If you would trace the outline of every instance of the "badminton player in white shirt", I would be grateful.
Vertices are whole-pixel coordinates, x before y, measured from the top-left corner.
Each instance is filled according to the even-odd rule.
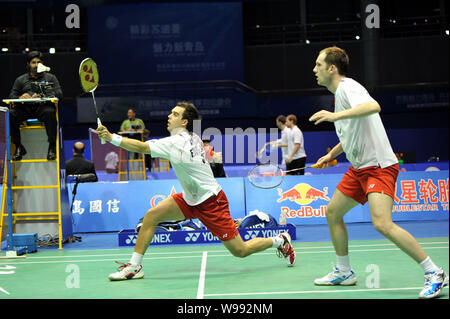
[[[129,151],[145,154],[150,154],[153,158],[157,157],[169,159],[182,188],[182,193],[175,194],[163,200],[147,211],[138,235],[134,252],[129,262],[120,266],[117,272],[109,275],[110,280],[138,279],[144,277],[144,272],[141,264],[143,256],[153,237],[158,224],[165,221],[191,219],[198,218],[213,234],[219,238],[227,249],[236,257],[245,257],[249,255],[276,246],[278,255],[285,258],[289,267],[295,263],[295,251],[291,244],[291,239],[288,233],[283,233],[271,238],[254,238],[244,242],[239,234],[234,222],[230,215],[227,197],[214,177],[210,165],[206,159],[202,141],[199,136],[193,133],[193,122],[200,119],[199,113],[192,103],[179,101],[168,116],[167,128],[171,135],[165,138],[151,140],[144,142],[110,133],[105,126],[98,126],[97,131],[100,138]]]
[[[397,159],[391,147],[379,114],[381,110],[380,105],[372,98],[364,87],[353,79],[346,77],[349,59],[345,51],[337,47],[328,47],[319,52],[313,71],[319,85],[324,86],[335,95],[335,112],[322,110],[312,115],[309,119],[317,125],[324,121],[333,122],[340,142],[327,154],[317,161],[318,165],[331,161],[344,151],[351,164],[350,168],[338,185],[327,207],[326,215],[332,241],[336,252],[337,264],[331,273],[314,281],[315,285],[355,285],[357,280],[354,272],[351,268],[348,253],[348,234],[343,218],[345,214],[355,206],[368,202],[373,225],[375,229],[394,243],[404,252],[416,261],[423,268],[425,275],[425,287],[419,294],[419,298],[427,299],[439,296],[442,290],[448,283],[448,277],[442,268],[438,268],[411,234],[394,223],[391,216],[395,191],[395,185],[399,170]],[[326,163],[321,168],[326,168]]]
[[[282,115],[278,115],[276,119],[276,124],[279,129],[280,129],[281,133],[281,138],[276,140],[277,141],[268,142],[264,145],[264,149],[267,145],[271,145],[271,148],[281,148],[282,156],[282,161],[281,165],[285,167],[286,163],[286,159],[288,158],[288,137],[290,130],[290,129],[286,124],[286,116]]]

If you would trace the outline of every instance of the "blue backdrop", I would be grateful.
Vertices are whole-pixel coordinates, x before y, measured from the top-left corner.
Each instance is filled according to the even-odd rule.
[[[72,211],[73,213],[73,226],[74,232],[89,232],[118,231],[124,229],[134,229],[140,218],[144,216],[148,209],[152,207],[165,198],[171,195],[182,191],[178,180],[170,180],[139,181],[125,182],[112,182],[84,183],[78,184],[77,191]],[[242,218],[245,216],[244,187],[241,178],[235,179],[221,179],[220,183],[227,196],[229,203],[230,211],[232,218]],[[68,191],[72,200],[73,184],[69,184]]]
[[[333,193],[344,174],[325,174],[312,176],[286,176],[283,182],[279,187],[272,189],[260,189],[251,185],[246,178],[237,177],[233,178],[222,178],[218,180],[227,196],[230,204],[230,210],[232,218],[241,218],[254,210],[258,210],[269,214],[278,219],[281,213],[286,215],[287,222],[295,225],[318,224],[326,224],[326,207],[331,198]],[[87,232],[118,231],[124,229],[133,229],[139,219],[144,216],[147,210],[169,195],[182,191],[177,180],[154,180],[150,181],[116,182],[112,183],[103,182],[79,184],[73,210],[74,232]],[[392,216],[394,221],[413,220],[448,220],[449,206],[449,170],[436,172],[405,172],[399,174]],[[352,209],[343,219],[347,222],[371,222],[370,214],[367,202],[364,206],[359,205]],[[68,190],[71,198],[73,184],[69,184]]]
[[[242,4],[238,2],[229,3],[158,3],[136,4],[90,7],[88,12],[89,34],[89,49],[91,57],[98,63],[101,83],[123,83],[208,80],[226,79],[243,80],[243,61]]]

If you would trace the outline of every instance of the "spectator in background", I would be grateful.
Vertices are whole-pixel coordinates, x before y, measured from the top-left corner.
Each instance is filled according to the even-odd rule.
[[[94,164],[92,161],[88,160],[83,156],[85,149],[84,143],[80,142],[76,142],[73,146],[73,158],[69,160],[65,163],[66,169],[66,175],[72,175],[87,174],[91,173],[95,175],[96,179],[95,181],[98,181],[98,177],[97,177]]]
[[[214,152],[214,148],[213,147],[210,143],[211,142],[209,138],[203,138],[202,141],[203,141],[203,145],[205,152],[205,156],[207,160],[210,164],[211,169],[213,173],[214,177],[227,177],[227,176],[224,171],[223,165],[222,152]]]
[[[297,117],[292,114],[287,117],[286,125],[290,130],[288,137],[288,156],[286,160],[286,170],[290,170],[300,168],[304,168],[306,163],[306,154],[304,146],[304,140],[303,135],[301,131],[297,125]],[[304,175],[304,169],[299,170],[287,173],[289,175]]]
[[[56,160],[56,147],[57,127],[56,108],[52,102],[37,102],[35,103],[15,103],[10,111],[11,138],[12,142],[15,146],[15,151],[12,157],[13,161],[19,161],[27,153],[25,148],[21,143],[21,139],[20,126],[23,121],[35,118],[44,123],[49,143],[47,160]],[[61,101],[63,94],[59,82],[55,75],[48,72],[38,72],[38,64],[43,64],[43,54],[38,51],[33,51],[27,54],[27,73],[20,75],[15,81],[9,96],[10,99],[30,99],[46,97],[56,97]]]

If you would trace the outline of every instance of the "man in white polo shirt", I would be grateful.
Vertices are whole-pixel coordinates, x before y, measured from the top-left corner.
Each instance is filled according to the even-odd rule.
[[[290,130],[291,129],[287,127],[286,123],[287,121],[286,116],[282,115],[278,115],[276,119],[276,124],[279,129],[281,132],[281,138],[274,141],[265,143],[264,148],[264,150],[267,145],[271,145],[272,148],[281,148],[282,156],[282,160],[281,165],[285,167],[286,167],[286,160],[288,157],[288,138]]]
[[[296,169],[298,170],[286,173],[289,175],[304,175],[304,169],[299,169],[300,168],[304,168],[306,163],[306,155],[305,151],[303,134],[297,125],[297,117],[292,114],[287,116],[286,126],[290,129],[287,140],[288,140],[287,156],[286,161],[286,170],[292,170]]]
[[[368,202],[373,225],[376,229],[422,266],[425,274],[425,287],[419,294],[419,298],[427,299],[437,297],[448,283],[448,277],[443,269],[436,266],[417,241],[410,233],[393,223],[391,214],[395,195],[395,185],[399,170],[397,159],[391,147],[379,114],[381,110],[380,105],[372,98],[364,87],[353,79],[346,77],[349,59],[345,51],[337,47],[330,47],[322,50],[318,56],[313,70],[318,84],[324,86],[335,95],[335,112],[322,110],[312,115],[309,119],[317,125],[324,121],[333,122],[340,142],[326,155],[320,158],[316,163],[325,169],[329,164],[325,164],[344,152],[351,165],[348,171],[341,180],[328,205],[326,215],[332,241],[336,252],[337,264],[331,273],[314,281],[315,285],[355,285],[357,280],[354,272],[351,268],[348,253],[348,234],[343,218],[345,214],[355,206]]]
[[[236,257],[245,257],[254,253],[273,247],[277,247],[278,255],[284,257],[289,266],[293,266],[295,261],[295,252],[288,233],[283,233],[277,236],[269,238],[254,238],[244,242],[241,237],[233,220],[230,215],[227,197],[214,177],[210,165],[206,159],[202,141],[198,135],[193,132],[193,122],[200,119],[198,111],[192,103],[186,102],[179,102],[171,111],[168,117],[167,128],[171,136],[160,139],[155,139],[144,142],[112,134],[103,126],[98,126],[97,131],[100,138],[129,151],[169,159],[182,188],[182,193],[175,194],[163,200],[147,211],[139,231],[134,252],[129,263],[121,265],[116,273],[111,273],[108,277],[111,281],[143,278],[144,274],[141,263],[146,250],[154,235],[157,225],[162,222],[172,220],[199,219],[213,235],[219,238],[227,249]]]

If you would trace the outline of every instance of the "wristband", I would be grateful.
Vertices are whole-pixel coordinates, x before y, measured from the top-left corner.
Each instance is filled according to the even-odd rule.
[[[120,146],[120,145],[122,141],[122,136],[116,134],[112,134],[112,141],[111,139],[110,143],[116,146]]]

